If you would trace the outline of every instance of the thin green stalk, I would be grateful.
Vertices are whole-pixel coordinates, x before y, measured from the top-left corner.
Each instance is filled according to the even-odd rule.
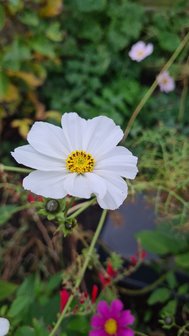
[[[186,102],[188,91],[188,80],[186,77],[183,82],[184,84],[181,96],[179,110],[178,116],[178,120],[179,122],[183,122],[185,111],[186,106]]]
[[[71,215],[67,218],[74,218],[76,217],[81,213],[88,208],[88,207],[96,202],[96,199],[93,198],[92,200],[85,202],[84,202],[83,206],[82,206],[76,211]]]
[[[108,210],[103,210],[102,214],[95,233],[90,246],[86,257],[82,268],[77,279],[75,286],[73,290],[73,295],[72,293],[63,311],[59,317],[53,329],[49,335],[50,336],[54,336],[64,318],[68,309],[70,306],[73,300],[75,291],[77,290],[81,283],[84,275],[89,263],[94,248],[98,238],[101,231],[106,217],[107,211]]]
[[[153,93],[157,86],[158,84],[156,79],[151,86],[141,100],[132,114],[124,133],[124,136],[122,141],[123,143],[126,139],[135,120],[138,115],[146,103]],[[174,62],[180,53],[189,41],[189,33],[187,33],[183,40],[182,40],[180,44],[167,62],[164,66],[160,72],[167,71]]]
[[[28,173],[32,172],[32,169],[22,168],[18,167],[8,166],[1,164],[0,165],[0,171],[8,171],[17,172],[24,173]]]

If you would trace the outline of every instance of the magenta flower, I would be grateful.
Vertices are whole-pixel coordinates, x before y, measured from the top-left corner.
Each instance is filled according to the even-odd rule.
[[[134,332],[129,327],[128,329],[128,325],[133,324],[134,320],[134,316],[131,314],[130,310],[123,310],[123,303],[119,300],[117,299],[113,301],[112,302],[110,306],[104,301],[100,301],[97,307],[97,314],[92,317],[91,324],[93,330],[90,331],[89,336],[134,336]]]

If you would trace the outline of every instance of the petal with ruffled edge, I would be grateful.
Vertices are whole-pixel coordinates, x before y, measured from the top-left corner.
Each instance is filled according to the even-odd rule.
[[[37,151],[45,155],[49,156],[53,158],[64,159],[66,159],[69,153],[71,152],[71,148],[69,148],[69,144],[67,142],[63,131],[62,128],[49,124],[51,123],[41,122],[35,122],[28,134],[27,139],[30,145]]]
[[[106,170],[117,174],[118,175],[131,179],[135,178],[138,171],[136,164],[137,164],[137,157],[133,156],[131,152],[127,149],[121,146],[117,146],[108,153],[105,154],[102,158],[97,161],[94,172],[98,172],[98,170]]]
[[[74,112],[69,112],[71,113],[65,113],[63,114],[61,122],[64,135],[71,151],[80,150],[84,150],[84,144],[83,146],[84,136],[87,131],[87,121],[79,116],[78,114]]]
[[[10,327],[10,321],[9,323],[8,319],[4,318],[0,318],[0,336],[4,336],[7,335],[8,332]]]
[[[104,153],[111,151],[110,150],[112,149],[119,143],[123,136],[123,132],[120,127],[115,124],[110,118],[104,116],[100,116],[98,117],[97,117],[87,121],[87,126],[85,134],[83,136],[83,142],[84,146],[83,149],[87,152],[91,153],[97,161]]]
[[[123,303],[118,299],[114,300],[113,300],[110,307],[113,312],[114,310],[119,312],[123,310]]]
[[[127,196],[128,192],[128,188],[126,183],[121,177],[106,171],[107,170],[102,170],[104,171],[98,171],[98,175],[102,177],[105,180],[107,188],[107,191],[103,199],[98,198],[97,196],[97,200],[99,204],[103,209],[107,209],[114,210],[118,208],[123,202]]]
[[[119,319],[119,322],[120,326],[125,326],[130,325],[134,323],[135,317],[131,314],[130,310],[126,310],[124,311],[123,311]]]
[[[134,336],[134,331],[128,328],[126,329],[119,330],[118,335],[121,336]]]
[[[64,170],[65,168],[65,162],[62,160],[53,158],[46,155],[44,155],[38,152],[30,145],[24,145],[17,148],[16,148],[14,152],[11,152],[11,154],[17,162],[31,168],[36,169],[43,171],[57,171]]]
[[[102,199],[105,195],[107,191],[107,187],[106,183],[102,177],[97,175],[98,174],[92,173],[87,173],[85,174],[86,176],[88,181],[87,182],[90,188],[92,193],[93,193],[100,199]]]
[[[52,172],[38,171],[38,170],[31,173],[26,177],[24,178],[23,183],[23,187],[27,190],[29,190],[35,194],[56,199],[60,199],[66,196],[67,193],[64,187],[64,180],[67,174],[65,171],[57,172]]]
[[[106,301],[100,301],[97,306],[97,312],[103,316],[103,317],[107,318],[109,315],[110,314],[110,310],[109,306]]]
[[[146,56],[150,56],[148,55],[152,54],[154,47],[153,49],[153,44],[150,43],[146,45],[146,50],[145,48]]]
[[[93,330],[89,332],[89,336],[109,336],[102,330]]]

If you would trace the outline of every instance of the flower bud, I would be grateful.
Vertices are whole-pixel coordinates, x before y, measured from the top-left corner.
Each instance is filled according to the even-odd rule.
[[[51,213],[54,213],[58,211],[60,206],[59,202],[58,201],[54,199],[51,199],[47,201],[46,206],[46,210]]]

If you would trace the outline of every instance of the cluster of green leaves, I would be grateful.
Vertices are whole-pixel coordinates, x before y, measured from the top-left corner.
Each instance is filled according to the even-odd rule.
[[[52,67],[54,63],[58,62],[57,47],[64,37],[60,25],[56,17],[62,12],[62,0],[37,0],[33,1],[15,0],[8,0],[0,2],[0,104],[0,118],[10,118],[13,114],[13,118],[11,126],[18,129],[21,135],[25,137],[32,122],[32,118],[43,119],[43,115],[44,109],[38,98],[37,88],[43,84],[47,74],[48,66]]]
[[[148,129],[140,136],[130,142],[131,147],[134,148],[134,152],[139,158],[139,169],[140,173],[135,182],[133,187],[137,192],[152,191],[155,193],[153,198],[156,208],[156,212],[160,209],[164,216],[176,220],[179,224],[183,225],[187,218],[189,210],[188,203],[188,164],[189,148],[188,139],[185,135],[181,134],[174,128],[165,127],[164,125],[160,124],[160,126],[152,130]]]
[[[59,289],[61,284],[62,276],[61,272],[49,278],[48,282],[43,281],[38,274],[28,276],[20,286],[4,281],[0,281],[0,301],[1,305],[0,310],[0,316],[6,316],[10,321],[11,326],[10,335],[19,336],[49,336],[49,331],[48,327],[52,326],[59,312],[60,306]],[[62,330],[66,330],[66,332],[62,332],[60,336],[70,336],[74,334],[79,336],[86,335],[89,330],[89,319],[84,316],[78,317],[73,315],[66,320],[62,326]],[[14,293],[14,297],[12,304],[10,299]],[[7,303],[3,304],[5,299],[7,299]]]
[[[66,33],[65,39],[59,49],[59,53],[63,61],[52,69],[46,82],[42,89],[42,93],[50,109],[55,109],[62,112],[69,111],[78,111],[84,118],[104,114],[112,118],[122,125],[126,124],[134,108],[145,93],[147,88],[155,78],[158,72],[179,44],[183,35],[188,27],[188,15],[186,11],[187,1],[177,1],[168,8],[161,7],[156,10],[146,7],[135,1],[111,0],[85,1],[74,0],[65,2],[65,10],[62,14],[62,23]],[[168,124],[174,124],[178,118],[180,89],[168,95],[161,93],[158,90],[139,118],[140,122],[134,130],[140,131],[142,127],[156,124],[161,118]],[[140,39],[154,44],[154,53],[140,64],[129,59],[128,54],[131,45]],[[175,78],[180,80],[182,88],[182,80],[188,73],[188,67],[186,63],[187,49],[180,57],[172,70]],[[189,104],[188,99],[182,105],[181,115]]]

